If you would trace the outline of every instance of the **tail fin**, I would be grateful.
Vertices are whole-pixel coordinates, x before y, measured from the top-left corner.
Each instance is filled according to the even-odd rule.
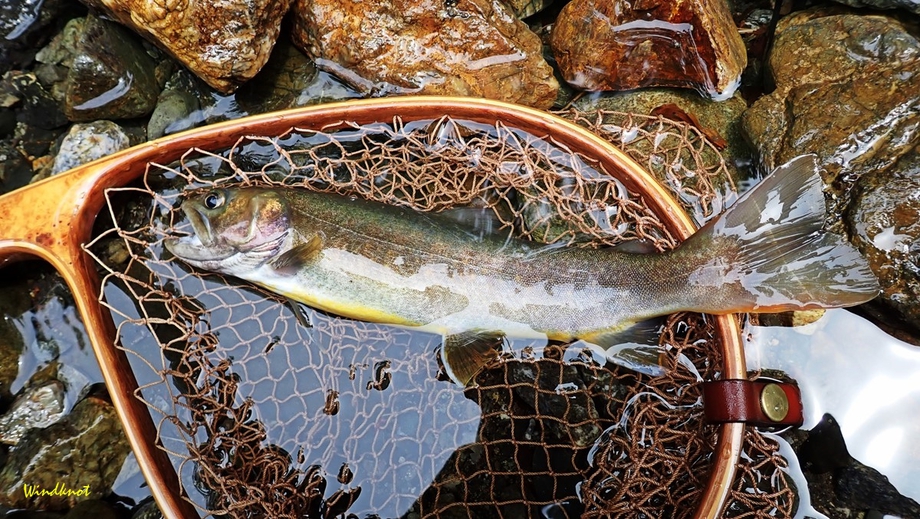
[[[797,158],[778,168],[742,197],[725,214],[696,233],[702,237],[695,245],[713,248],[721,257],[720,262],[699,268],[690,279],[709,279],[699,285],[721,284],[729,290],[722,298],[730,298],[737,311],[775,311],[824,307],[845,307],[867,302],[879,293],[879,284],[866,261],[855,248],[840,236],[822,230],[826,210],[822,189],[823,183],[817,172],[817,163],[814,154]]]

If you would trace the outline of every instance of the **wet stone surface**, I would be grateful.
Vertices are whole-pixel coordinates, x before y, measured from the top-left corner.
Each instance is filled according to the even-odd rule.
[[[63,384],[55,379],[43,384],[24,389],[9,408],[6,413],[0,416],[0,442],[13,445],[17,445],[29,429],[44,428],[56,422],[63,416],[65,403]]]
[[[795,450],[809,486],[813,508],[835,519],[859,519],[876,516],[880,517],[889,515],[904,518],[920,516],[920,505],[914,500],[900,494],[884,475],[874,468],[865,465],[850,455],[839,424],[831,414],[825,414],[820,422],[810,431],[800,430],[790,431],[784,435]]]
[[[389,0],[369,3],[350,0],[298,0],[295,4],[294,42],[316,61],[318,67],[337,75],[366,95],[375,96],[412,93],[485,97],[547,109],[555,101],[558,85],[550,67],[543,58],[541,41],[526,25],[516,19],[510,9],[498,0],[465,0],[446,2],[439,0]]]
[[[131,141],[122,128],[110,121],[101,120],[84,124],[75,124],[65,136],[55,159],[51,173],[53,175],[128,148]]]
[[[25,435],[0,472],[0,500],[16,507],[55,510],[67,510],[80,500],[102,497],[108,494],[130,450],[116,413],[110,403],[95,397],[88,397],[77,404],[64,420],[41,430],[34,429]],[[44,495],[25,497],[24,484],[36,485],[40,488],[51,489],[61,485],[74,490],[86,489],[85,495],[59,496]]]
[[[268,59],[281,28],[280,22],[290,4],[290,0],[232,0],[224,2],[200,2],[155,4],[144,0],[86,0],[86,4],[117,20],[156,43],[200,78],[219,91],[228,93],[255,76]]]
[[[694,88],[705,96],[721,99],[733,95],[746,64],[745,49],[725,2],[701,2],[697,0],[676,0],[672,2],[632,2],[620,0],[574,0],[563,8],[552,30],[551,45],[563,76],[573,86],[586,90],[624,90],[654,86],[664,86]]]
[[[889,168],[868,173],[860,179],[848,220],[849,228],[855,244],[869,261],[872,268],[879,278],[883,291],[882,301],[869,307],[877,317],[895,326],[906,324],[916,331],[920,331],[920,264],[920,153],[915,149]],[[900,317],[901,323],[892,313]]]
[[[920,141],[920,45],[913,28],[885,15],[861,16],[842,8],[803,11],[782,19],[777,29],[777,38],[768,62],[777,87],[773,93],[758,100],[743,116],[743,129],[770,168],[805,152],[816,153],[825,170],[825,182],[830,186],[831,200],[828,222],[833,230],[847,233],[869,259],[874,273],[880,278],[884,292],[869,308],[884,309],[873,313],[887,321],[906,322],[916,329],[920,313],[916,305],[917,283],[916,251],[909,249],[918,233],[914,226],[917,202],[908,194],[915,191],[915,148]]]
[[[881,9],[885,10],[898,9],[903,9],[912,12],[916,14],[920,14],[920,4],[914,0],[835,0],[841,3],[854,7],[872,9]]]
[[[743,129],[747,137],[761,153],[765,166],[771,169],[806,151],[817,153],[828,171],[827,181],[854,179],[864,171],[886,166],[913,147],[919,115],[914,107],[920,100],[920,44],[915,34],[899,21],[885,16],[861,16],[841,9],[802,11],[781,19],[768,64],[775,91],[757,100],[743,116]]]
[[[113,119],[132,118],[149,114],[154,108],[159,89],[155,73],[156,63],[148,54],[137,37],[118,24],[89,15],[84,22],[67,77],[64,110],[71,122],[83,122],[106,118]]]

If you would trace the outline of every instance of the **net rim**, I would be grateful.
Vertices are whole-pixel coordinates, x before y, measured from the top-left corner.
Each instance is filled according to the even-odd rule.
[[[293,127],[330,129],[348,122],[367,124],[400,116],[405,120],[433,119],[444,115],[490,124],[497,121],[549,138],[600,162],[607,171],[625,174],[617,177],[629,189],[640,195],[667,227],[683,241],[696,230],[692,220],[665,188],[654,177],[621,150],[587,130],[547,112],[493,100],[451,97],[414,96],[410,97],[355,100],[257,115],[190,130],[150,141],[1,197],[0,208],[34,207],[37,217],[17,219],[0,227],[0,264],[27,254],[49,262],[62,275],[77,298],[79,308],[115,406],[146,480],[161,510],[169,517],[191,516],[178,491],[178,481],[171,465],[165,462],[152,434],[155,430],[145,407],[134,395],[138,384],[124,356],[112,347],[112,323],[98,305],[99,285],[93,272],[93,261],[83,246],[89,241],[93,222],[104,204],[104,189],[124,184],[142,176],[149,161],[173,161],[191,147],[218,148],[230,146],[238,139],[247,135],[281,133]],[[743,441],[744,423],[721,424],[713,469],[694,517],[717,518],[730,494]],[[735,315],[716,316],[716,324],[722,336],[723,378],[742,379],[747,378],[739,326]]]

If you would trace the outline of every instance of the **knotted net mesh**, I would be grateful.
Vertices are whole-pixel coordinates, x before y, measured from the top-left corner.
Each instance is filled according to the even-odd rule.
[[[410,329],[349,320],[290,303],[263,289],[217,274],[195,270],[172,258],[163,247],[164,238],[189,229],[177,206],[190,190],[218,185],[255,185],[332,192],[430,211],[454,210],[473,227],[541,242],[594,248],[638,239],[661,251],[677,243],[641,200],[591,160],[544,137],[500,124],[490,125],[446,119],[360,126],[345,124],[327,131],[292,130],[281,136],[247,136],[229,150],[191,149],[177,164],[150,164],[140,184],[107,190],[107,219],[88,248],[103,275],[101,303],[111,310],[117,329],[117,346],[126,352],[141,388],[136,396],[148,406],[158,428],[158,439],[173,461],[188,499],[206,516],[261,517],[691,517],[708,478],[716,429],[703,423],[698,382],[719,377],[719,339],[704,315],[680,314],[668,318],[660,337],[662,376],[652,376],[599,361],[580,345],[517,341],[462,389],[444,376],[438,353],[442,337]],[[567,115],[618,144],[661,177],[701,222],[716,213],[732,188],[719,154],[692,128],[663,119],[610,112]],[[736,517],[789,516],[795,499],[775,443],[752,430],[729,511]]]

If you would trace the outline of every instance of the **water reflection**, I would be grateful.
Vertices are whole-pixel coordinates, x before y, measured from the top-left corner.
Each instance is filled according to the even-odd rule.
[[[920,414],[915,412],[920,406],[920,349],[893,338],[866,320],[845,310],[830,310],[816,322],[795,328],[775,327],[748,327],[749,339],[746,344],[748,369],[777,369],[787,373],[800,384],[805,410],[804,429],[812,429],[825,413],[831,413],[839,422],[850,454],[859,461],[884,473],[903,495],[916,499],[920,498],[920,457],[910,439],[920,437]]]

